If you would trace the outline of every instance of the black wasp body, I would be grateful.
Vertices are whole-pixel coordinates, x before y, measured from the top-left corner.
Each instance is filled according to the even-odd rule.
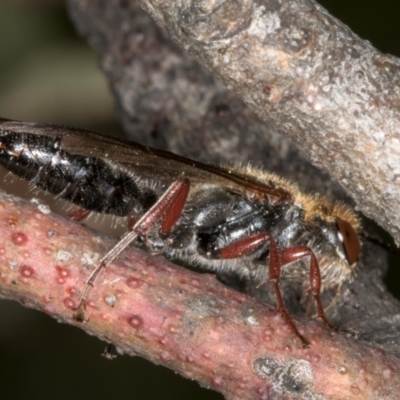
[[[359,253],[358,229],[358,218],[348,207],[318,196],[304,194],[294,185],[272,174],[246,167],[234,170],[206,165],[166,152],[91,132],[49,125],[0,120],[0,163],[11,172],[54,194],[90,211],[126,217],[136,221],[149,213],[156,213],[163,197],[177,181],[187,189],[176,188],[177,194],[159,213],[167,216],[154,216],[154,223],[145,228],[137,228],[137,235],[151,251],[164,254],[211,270],[227,272],[233,271],[243,276],[262,282],[269,277],[275,281],[277,290],[281,266],[303,259],[293,265],[287,265],[285,276],[306,283],[309,262],[303,262],[311,257],[310,282],[323,278],[312,288],[317,302],[321,288],[339,285],[352,276]],[[317,267],[312,265],[315,257]],[[319,316],[324,319],[323,312]]]

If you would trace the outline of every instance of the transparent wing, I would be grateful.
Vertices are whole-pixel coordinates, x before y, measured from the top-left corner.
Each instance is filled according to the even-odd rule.
[[[276,200],[290,199],[289,193],[282,188],[274,188],[250,176],[244,175],[232,170],[206,164],[183,157],[169,152],[156,149],[130,141],[114,138],[90,131],[79,129],[48,124],[23,122],[0,119],[0,130],[54,137],[59,139],[61,148],[68,153],[99,158],[110,161],[124,168],[131,170],[144,179],[156,180],[168,184],[180,178],[186,177],[194,184],[201,184],[220,185],[238,193],[253,191],[261,197],[276,197]]]

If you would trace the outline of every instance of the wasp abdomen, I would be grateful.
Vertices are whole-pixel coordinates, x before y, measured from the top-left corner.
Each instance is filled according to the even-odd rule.
[[[127,216],[135,209],[147,210],[156,200],[156,195],[148,188],[141,190],[131,174],[99,158],[70,154],[62,150],[59,137],[40,136],[29,134],[7,133],[3,132],[0,138],[0,163],[14,174],[29,181],[35,185],[57,196],[70,201],[88,210],[120,216]]]

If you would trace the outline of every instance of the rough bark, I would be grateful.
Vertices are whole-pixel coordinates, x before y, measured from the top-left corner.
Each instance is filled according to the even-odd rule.
[[[125,131],[131,139],[211,163],[248,163],[274,171],[298,182],[302,187],[343,198],[345,194],[339,185],[329,180],[328,175],[307,163],[292,144],[272,128],[271,124],[263,121],[233,94],[212,78],[198,63],[188,56],[154,23],[149,15],[142,10],[136,2],[128,2],[123,5],[117,0],[104,3],[69,1],[71,14],[79,30],[99,54],[102,68],[107,76],[115,98],[118,115]]]
[[[120,353],[142,356],[173,369],[182,375],[221,392],[228,399],[308,398],[361,399],[396,399],[400,390],[400,382],[396,377],[400,368],[400,359],[387,351],[382,346],[355,339],[348,335],[326,330],[318,322],[304,318],[295,322],[311,343],[310,349],[302,349],[299,341],[270,306],[263,305],[252,298],[226,287],[209,274],[200,275],[170,263],[161,257],[152,257],[139,250],[130,249],[116,262],[102,273],[91,292],[86,312],[87,322],[81,325],[71,317],[87,278],[99,257],[115,240],[99,235],[80,224],[64,220],[39,203],[30,203],[2,194],[0,200],[0,235],[2,246],[0,250],[0,295],[45,312],[61,322],[76,325],[114,345]]]
[[[391,233],[396,241],[400,242],[399,166],[400,146],[399,60],[379,52],[368,42],[359,38],[312,0],[292,1],[196,1],[184,0],[171,2],[143,0],[139,2],[187,53],[198,61],[256,112],[267,125],[267,129],[287,136],[316,165],[329,172],[351,195],[362,212],[375,220]],[[72,12],[81,30],[102,54],[103,66],[110,77],[112,87],[117,93],[126,127],[141,128],[143,123],[140,113],[143,107],[132,104],[140,98],[122,86],[130,85],[142,95],[145,86],[153,96],[153,133],[161,135],[160,130],[172,131],[161,125],[180,116],[188,129],[186,143],[206,142],[207,136],[203,129],[207,122],[203,122],[198,130],[196,124],[189,124],[189,118],[197,114],[209,119],[212,92],[207,91],[207,83],[200,91],[193,81],[208,80],[188,63],[187,75],[192,84],[179,79],[181,62],[170,44],[156,57],[148,75],[148,82],[144,78],[148,70],[139,68],[150,64],[142,60],[148,50],[152,54],[159,47],[154,37],[148,38],[148,27],[134,19],[135,2],[109,2],[105,5],[74,0],[70,1]],[[170,108],[176,97],[167,95],[175,91],[183,91],[180,102],[181,111],[177,117],[171,117]],[[155,70],[160,74],[168,72],[174,75],[170,82],[173,86],[166,92]],[[243,145],[255,137],[250,127],[228,144],[241,141]],[[219,151],[226,157],[227,145],[223,141]],[[257,144],[264,140],[264,130],[260,129]],[[110,25],[118,20],[122,23],[114,30]],[[93,19],[88,24],[85,13]],[[187,117],[182,116],[191,108]]]

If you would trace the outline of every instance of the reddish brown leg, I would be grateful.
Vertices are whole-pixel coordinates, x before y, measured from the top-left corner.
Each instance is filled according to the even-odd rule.
[[[287,325],[292,331],[301,341],[303,347],[309,347],[309,342],[301,335],[289,314],[284,303],[280,287],[280,276],[281,268],[283,264],[280,258],[280,252],[278,251],[276,243],[273,237],[267,233],[262,233],[243,239],[230,245],[225,248],[220,250],[220,256],[225,259],[236,258],[248,253],[255,249],[265,242],[269,242],[269,280],[273,282],[275,293],[278,313],[281,315]]]
[[[79,304],[74,317],[75,320],[82,322],[84,321],[84,314],[87,298],[90,291],[93,286],[96,279],[101,272],[118,257],[121,252],[139,236],[145,234],[157,221],[161,221],[161,230],[164,235],[171,230],[181,214],[186,201],[190,186],[189,179],[182,179],[173,183],[152,207],[138,220],[129,233],[122,238],[101,260],[99,264],[89,277],[87,281],[86,286],[81,296]]]
[[[321,285],[321,277],[320,270],[317,259],[311,249],[307,247],[303,246],[298,246],[287,249],[281,251],[280,253],[281,265],[283,266],[290,263],[298,260],[303,257],[310,256],[310,289],[313,296],[314,300],[317,310],[318,319],[326,326],[331,329],[337,329],[330,324],[325,315],[323,307],[321,301],[320,297]]]
[[[83,221],[84,219],[88,217],[91,212],[92,211],[83,208],[77,207],[75,207],[69,211],[67,215],[72,219],[79,222]]]

